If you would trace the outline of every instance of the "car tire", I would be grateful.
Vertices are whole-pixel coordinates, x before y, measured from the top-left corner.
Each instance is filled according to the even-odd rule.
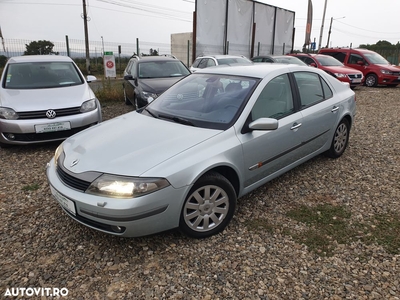
[[[181,231],[188,236],[195,238],[205,238],[223,231],[233,217],[236,206],[236,193],[231,183],[223,176],[215,172],[211,172],[201,177],[193,186],[184,202],[181,213],[179,226]]]
[[[350,129],[350,127],[349,123],[347,119],[342,119],[335,131],[333,139],[331,145],[330,149],[326,152],[326,155],[331,158],[337,158],[341,156],[344,152],[347,147],[349,139]]]
[[[123,88],[124,100],[126,105],[132,105],[132,104],[127,97],[125,87]]]
[[[378,79],[376,75],[374,74],[368,74],[365,79],[365,85],[369,87],[376,87],[378,84]]]

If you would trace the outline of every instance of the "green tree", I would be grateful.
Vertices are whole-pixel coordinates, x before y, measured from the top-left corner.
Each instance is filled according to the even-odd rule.
[[[0,55],[0,68],[4,68],[5,65],[7,61],[7,57],[3,55]]]
[[[44,40],[41,40],[37,41],[33,41],[29,44],[25,44],[26,48],[26,50],[23,55],[41,55],[54,54],[58,55],[59,53],[53,51],[54,44],[52,42]]]

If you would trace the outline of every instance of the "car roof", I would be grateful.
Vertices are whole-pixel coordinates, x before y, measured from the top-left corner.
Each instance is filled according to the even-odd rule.
[[[224,58],[245,58],[245,56],[241,55],[203,55],[205,56],[200,56],[196,58],[207,58],[209,57],[217,59]]]
[[[35,62],[50,62],[59,61],[63,62],[63,61],[67,62],[71,62],[72,60],[71,58],[67,56],[53,55],[27,55],[25,56],[21,56],[11,57],[8,61],[8,63],[14,63]]]
[[[271,72],[280,70],[288,72],[295,69],[298,70],[310,71],[311,71],[308,66],[304,66],[289,64],[252,64],[250,65],[236,65],[228,66],[224,65],[201,69],[195,72],[194,74],[208,73],[217,74],[231,75],[248,77],[263,78],[267,76]],[[313,68],[312,71],[315,72],[319,72],[319,69]]]
[[[132,60],[137,58],[138,62],[147,61],[180,61],[177,59],[172,57],[166,56],[143,56],[141,57],[135,57],[131,58]]]

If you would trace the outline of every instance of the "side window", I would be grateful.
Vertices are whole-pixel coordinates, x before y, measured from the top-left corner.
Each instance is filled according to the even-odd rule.
[[[193,62],[192,67],[197,68],[201,59],[197,59]]]
[[[348,63],[351,64],[357,64],[358,61],[363,61],[364,63],[364,59],[362,58],[363,57],[357,54],[350,54],[349,60]]]
[[[332,92],[327,84],[318,74],[309,72],[295,72],[294,75],[298,88],[300,96],[301,104],[302,108],[311,106],[324,100],[325,99],[332,97]]]
[[[216,65],[216,64],[213,59],[208,59],[207,63],[207,67],[217,66]]]
[[[259,57],[257,58],[255,58],[251,61],[256,62],[262,62],[263,60],[263,58]]]
[[[252,110],[252,119],[255,120],[259,118],[272,118],[279,119],[290,114],[294,111],[293,99],[289,79],[287,73],[274,78],[265,86],[263,90],[260,94]]]
[[[198,68],[201,68],[202,69],[207,67],[207,63],[208,59],[204,58],[203,58],[200,62],[198,66]]]

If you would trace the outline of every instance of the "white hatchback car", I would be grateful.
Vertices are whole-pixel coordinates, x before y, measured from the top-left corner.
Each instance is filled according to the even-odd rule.
[[[50,55],[34,55],[32,56],[23,56],[10,58],[5,67],[1,78],[0,95],[0,147],[6,147],[12,145],[21,145],[62,140],[78,132],[101,122],[102,116],[100,103],[87,83],[97,79],[90,75],[85,78],[71,58],[62,56]]]

